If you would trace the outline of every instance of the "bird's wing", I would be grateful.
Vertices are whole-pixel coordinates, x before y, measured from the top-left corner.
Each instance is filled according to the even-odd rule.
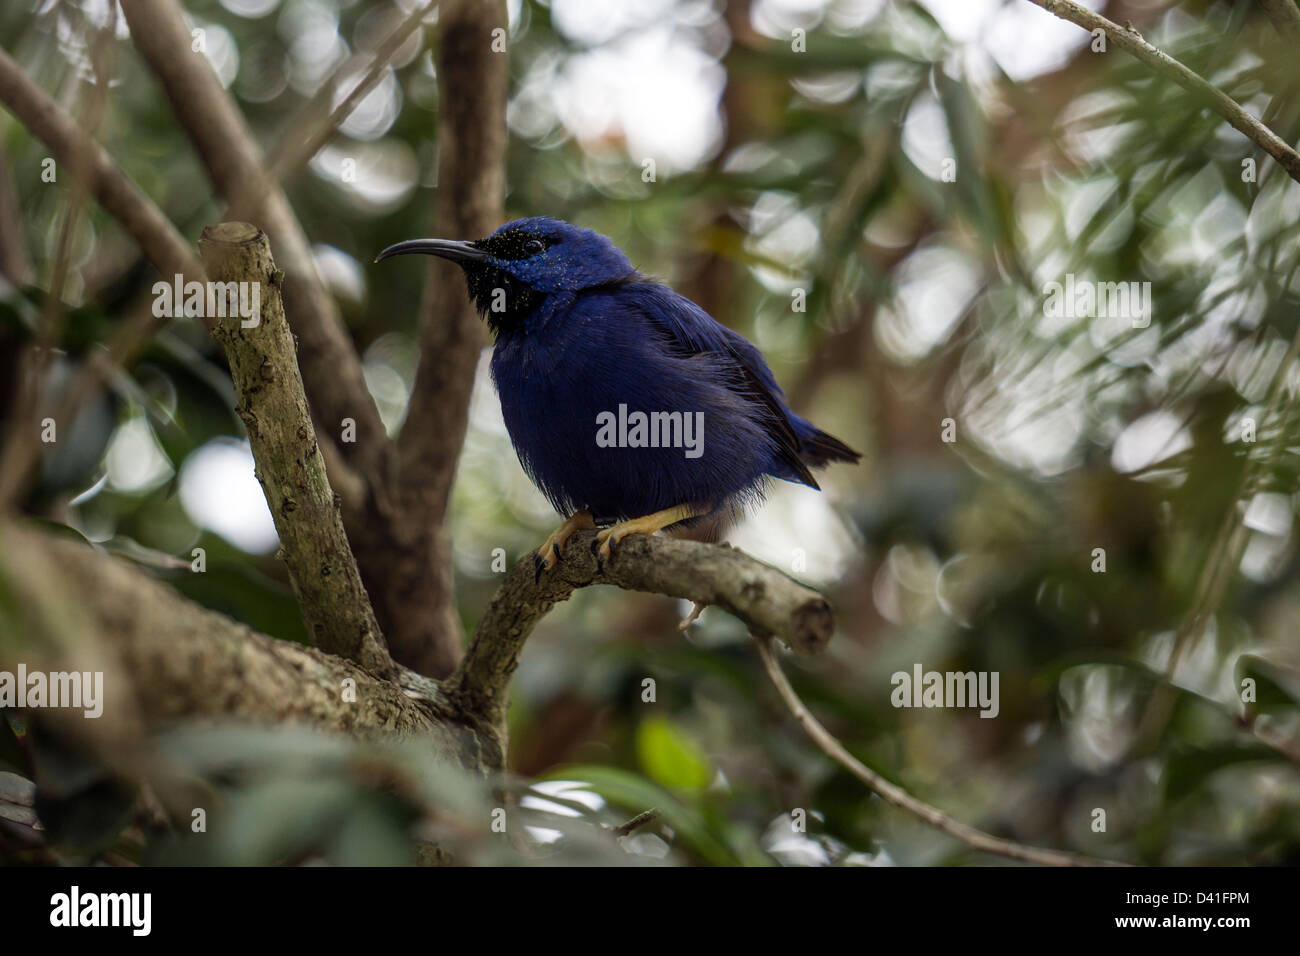
[[[638,309],[664,337],[669,347],[683,356],[710,354],[726,360],[737,374],[726,385],[759,408],[762,425],[772,439],[779,459],[787,466],[795,479],[815,489],[820,488],[800,453],[800,440],[789,419],[780,388],[758,349],[744,337],[718,322],[695,303],[657,282],[641,280],[626,284],[619,298],[622,302],[637,302]]]

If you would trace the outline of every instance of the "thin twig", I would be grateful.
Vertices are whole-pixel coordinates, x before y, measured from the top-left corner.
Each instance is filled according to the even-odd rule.
[[[651,808],[637,815],[619,826],[612,828],[611,832],[616,837],[624,837],[628,836],[638,829],[653,822],[659,818],[661,812],[656,808]]]
[[[121,170],[98,141],[86,131],[86,126],[60,108],[4,51],[0,49],[0,99],[34,136],[46,144],[59,166],[82,172],[91,196],[119,223],[163,276],[181,275],[186,281],[204,281],[206,277],[200,260],[192,245],[186,241],[161,209]],[[156,317],[147,309],[135,319],[116,328],[105,350],[90,357],[64,393],[52,416],[59,423],[71,422],[85,399],[96,392],[109,370],[123,363],[171,317]],[[7,486],[0,493],[2,500],[12,500],[30,477],[30,468],[41,443],[34,441],[9,446],[3,480]],[[13,414],[12,421],[23,420]]]
[[[66,313],[64,291],[72,266],[72,241],[85,216],[86,199],[92,194],[96,158],[92,151],[74,152],[60,158],[67,170],[69,186],[61,214],[52,267],[41,320],[19,366],[22,370],[15,396],[15,406],[10,416],[12,426],[5,438],[4,458],[10,466],[0,478],[0,509],[19,497],[30,476],[31,466],[39,456],[39,417],[49,369],[55,350],[61,342]],[[106,112],[108,92],[115,63],[114,53],[117,9],[114,4],[90,46],[94,85],[89,93],[80,123],[72,123],[87,131],[86,136],[93,142]],[[57,423],[71,420],[56,418]]]
[[[1119,47],[1197,96],[1226,121],[1274,157],[1291,178],[1300,183],[1300,155],[1230,97],[1178,61],[1151,45],[1130,27],[1124,28],[1070,0],[1029,0],[1054,15],[1091,31],[1101,29]],[[1165,673],[1171,680],[1190,639],[1220,607],[1248,541],[1239,502],[1254,490],[1260,456],[1248,456],[1226,513],[1202,567],[1194,603],[1178,629]],[[1164,684],[1154,692],[1143,715],[1135,739],[1138,746],[1151,746],[1172,713],[1175,691]],[[1279,30],[1290,39],[1300,34],[1300,9],[1290,0],[1281,0],[1263,5]],[[1300,330],[1297,331],[1271,384],[1264,408],[1272,410],[1281,397],[1289,370],[1300,352]],[[1289,756],[1287,748],[1249,728],[1262,741]],[[1272,451],[1280,453],[1285,431],[1280,427]]]
[[[276,184],[315,155],[382,78],[391,61],[420,26],[435,4],[436,0],[428,0],[425,4],[412,10],[373,53],[360,54],[341,65],[322,85],[315,97],[300,111],[299,118],[288,125],[288,131],[268,154],[268,180]],[[330,103],[354,61],[362,57],[369,59],[367,71],[338,106],[330,111]]]
[[[1103,30],[1113,43],[1202,100],[1231,125],[1274,157],[1293,179],[1300,183],[1300,154],[1227,95],[1181,63],[1143,39],[1135,30],[1121,26],[1071,0],[1028,0],[1050,13],[1090,31]]]
[[[371,483],[381,485],[390,446],[376,406],[365,384],[359,355],[315,266],[310,243],[282,188],[266,185],[265,158],[242,113],[203,54],[194,52],[183,10],[175,0],[120,0],[135,46],[168,95],[174,117],[189,137],[217,192],[234,208],[250,193],[266,196],[254,217],[273,242],[281,268],[286,272],[285,299],[299,343],[299,363],[315,420],[325,435],[336,439],[347,418],[355,422],[354,441],[340,442],[339,452]]]
[[[1240,505],[1258,490],[1261,461],[1280,459],[1285,444],[1286,430],[1284,417],[1279,420],[1271,447],[1262,454],[1247,455],[1221,523],[1199,574],[1194,601],[1176,632],[1169,659],[1164,671],[1170,683],[1158,686],[1148,702],[1135,735],[1135,746],[1139,749],[1152,747],[1172,713],[1176,692],[1172,684],[1180,661],[1193,637],[1200,633],[1211,617],[1219,611],[1228,589],[1239,568],[1249,537],[1244,523],[1245,511]],[[1264,401],[1265,414],[1275,412],[1282,398],[1290,371],[1300,353],[1300,328],[1296,329],[1285,355],[1275,371]],[[1265,744],[1294,759],[1293,751],[1268,734],[1261,735],[1252,723],[1245,728]]]
[[[4,50],[0,49],[0,99],[32,134],[45,143],[59,164],[75,164],[77,156],[83,157],[88,167],[92,194],[96,200],[138,244],[146,257],[167,277],[178,272],[188,279],[204,279],[203,270],[197,253],[154,202],[119,168],[102,146],[86,133],[79,122],[70,116],[26,74]]]
[[[1035,864],[1051,866],[1110,866],[1122,864],[1061,851],[1038,848],[997,837],[953,819],[938,809],[918,799],[861,763],[818,721],[798,697],[773,655],[770,638],[754,634],[754,642],[765,670],[792,714],[815,743],[829,756],[891,804],[910,813],[974,849]]]

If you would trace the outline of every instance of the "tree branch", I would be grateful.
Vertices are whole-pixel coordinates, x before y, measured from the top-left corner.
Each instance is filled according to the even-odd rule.
[[[756,634],[754,640],[761,661],[769,677],[794,717],[820,749],[891,804],[914,815],[930,825],[954,837],[973,849],[1035,864],[1051,866],[1102,866],[1119,864],[1065,852],[1038,848],[997,837],[953,819],[938,809],[920,800],[867,767],[850,754],[838,740],[816,719],[799,698],[774,657],[769,638]]]
[[[1258,0],[1259,4],[1263,9],[1278,31],[1288,40],[1300,40],[1300,9],[1294,0]]]
[[[0,151],[0,275],[16,286],[26,285],[32,281],[34,271],[25,240],[11,165],[7,156]]]
[[[656,821],[662,815],[657,808],[652,808],[638,814],[626,822],[611,829],[611,833],[616,837],[626,837],[643,827]]]
[[[362,566],[378,568],[383,590],[376,597],[378,612],[395,659],[424,673],[443,677],[453,670],[461,655],[462,631],[455,604],[450,548],[445,529],[447,505],[467,427],[469,403],[480,353],[486,342],[485,330],[466,294],[459,268],[430,256],[421,313],[420,353],[405,423],[396,441],[400,460],[398,496],[400,520],[388,522],[391,531],[382,542],[357,541]],[[438,184],[432,234],[468,238],[484,236],[501,222],[505,180],[507,56],[493,35],[508,24],[502,0],[444,0],[439,7],[437,66],[439,95]]]
[[[189,32],[175,0],[125,0],[123,5],[137,47],[158,77],[216,186],[232,208],[244,208],[250,197],[267,196],[257,210],[287,273],[285,303],[301,342],[300,364],[315,420],[321,425],[324,445],[347,417],[356,420],[355,442],[339,443],[337,458],[350,464],[366,499],[349,505],[347,514],[354,552],[395,658],[423,673],[437,677],[451,672],[460,654],[461,633],[455,608],[449,549],[444,527],[446,505],[466,427],[468,403],[483,334],[456,278],[444,276],[440,292],[427,297],[420,363],[404,434],[411,444],[401,456],[387,437],[361,375],[360,363],[314,270],[307,242],[281,190],[265,173],[264,159],[237,109],[202,56],[190,52]],[[473,0],[444,0],[439,7],[441,116],[440,123],[439,228],[482,235],[499,221],[504,179],[506,56],[493,51],[494,30],[506,27],[504,3]],[[396,33],[377,55],[379,59],[397,50]],[[445,315],[435,315],[434,302],[454,302]]]
[[[36,85],[4,51],[0,49],[0,98],[26,128],[49,147],[58,166],[75,171],[90,195],[119,223],[166,278],[178,274],[185,279],[202,281],[206,278],[198,255],[154,202],[118,167],[98,141]],[[93,354],[61,400],[52,417],[59,422],[70,422],[86,398],[97,390],[109,368],[125,359],[172,317],[157,317],[147,310],[136,319],[115,328],[105,354]],[[12,500],[30,478],[31,465],[42,449],[21,410],[15,414],[5,456],[7,468],[0,480],[0,501]]]
[[[439,181],[432,234],[476,239],[487,234],[501,222],[505,182],[507,55],[494,49],[494,31],[506,29],[505,4],[499,0],[446,0],[439,9]],[[467,424],[469,401],[479,354],[486,341],[481,321],[466,294],[459,268],[431,258],[421,313],[421,349],[407,422],[399,437],[405,489],[421,498],[426,516],[440,521],[446,507]]]
[[[217,189],[233,208],[243,208],[249,197],[266,196],[256,213],[272,240],[286,272],[285,304],[300,343],[299,362],[314,419],[321,427],[320,444],[337,446],[330,458],[343,490],[350,489],[346,513],[351,544],[378,619],[395,659],[429,676],[450,674],[459,657],[461,640],[452,587],[450,558],[441,517],[413,509],[398,484],[397,453],[384,428],[362,377],[360,361],[316,272],[306,238],[281,188],[266,176],[264,158],[240,114],[202,55],[191,53],[187,26],[175,0],[126,0],[123,6],[137,46],[159,79]],[[459,405],[459,379],[455,376],[430,384],[438,395],[449,395],[452,406]],[[354,441],[333,441],[346,417],[356,422]],[[435,434],[444,424],[435,417],[419,426]],[[470,88],[462,99],[475,104],[479,92]],[[336,467],[341,461],[350,467],[345,480]],[[504,78],[501,104],[491,112],[504,116]],[[455,433],[457,453],[464,428]],[[407,421],[423,413],[415,408]],[[467,362],[471,378],[475,362]],[[413,477],[405,487],[418,486]]]
[[[802,653],[818,653],[829,643],[834,627],[832,611],[822,596],[771,567],[731,547],[656,536],[628,536],[614,550],[612,558],[600,566],[591,551],[595,532],[578,532],[567,542],[561,562],[538,578],[532,558],[524,559],[509,573],[479,621],[473,640],[457,672],[446,683],[447,691],[460,708],[503,730],[509,681],[519,662],[523,644],[540,619],[555,605],[583,587],[602,583],[722,607],[744,621],[752,631],[778,637]]]
[[[1028,0],[1050,13],[1090,31],[1102,29],[1114,44],[1148,65],[1156,72],[1180,85],[1202,101],[1235,128],[1275,158],[1292,179],[1300,182],[1300,154],[1227,95],[1181,63],[1161,51],[1145,40],[1134,30],[1117,25],[1108,19],[1070,0]]]
[[[297,121],[292,123],[268,156],[268,183],[277,183],[289,172],[296,169],[323,148],[342,122],[346,120],[383,77],[388,65],[417,30],[435,5],[436,0],[426,0],[423,4],[407,14],[389,36],[373,51],[360,51],[337,69],[302,110]],[[351,66],[359,62],[368,62],[366,72],[337,107],[331,108],[344,74],[350,72]]]
[[[191,601],[123,559],[29,526],[7,522],[0,524],[0,573],[10,594],[18,594],[29,613],[15,647],[0,636],[0,657],[13,662],[15,653],[72,644],[72,668],[86,670],[90,655],[106,651],[105,714],[109,718],[128,706],[138,712],[145,732],[163,728],[181,718],[235,718],[269,724],[297,723],[355,735],[428,735],[450,753],[474,753],[437,692],[437,685],[403,671],[396,682],[377,678],[351,662],[312,648],[271,638]],[[61,613],[39,614],[39,608],[76,610],[76,622]],[[346,679],[355,680],[355,696],[343,694]]]
[[[385,647],[342,523],[341,502],[332,491],[317,444],[296,360],[294,341],[286,321],[279,288],[284,275],[276,270],[266,235],[251,224],[228,222],[205,228],[200,241],[205,264],[214,283],[238,283],[260,297],[260,315],[244,318],[232,307],[212,332],[225,351],[239,400],[236,410],[246,425],[261,484],[282,543],[281,551],[309,633],[322,649],[350,658],[375,676],[390,677],[396,669]]]
[[[139,245],[146,256],[166,277],[178,273],[189,279],[203,280],[203,268],[192,247],[156,205],[113,161],[105,149],[88,134],[21,70],[5,51],[0,50],[0,98],[29,131],[44,142],[60,165],[83,168],[87,174],[90,193]]]
[[[493,30],[506,28],[505,4],[498,0],[445,0],[439,10],[439,169],[433,235],[467,239],[483,237],[501,222],[505,175],[504,160],[507,134],[505,120],[508,79],[506,53],[493,51]],[[428,518],[442,519],[467,425],[468,408],[478,356],[486,341],[483,325],[466,293],[459,267],[430,256],[421,320],[421,350],[406,423],[398,437],[404,487],[419,499]]]
[[[377,488],[383,488],[390,445],[373,400],[365,386],[360,360],[343,326],[336,305],[320,281],[306,236],[281,188],[267,182],[264,157],[234,102],[223,88],[203,53],[192,52],[192,39],[183,14],[175,0],[122,0],[121,5],[131,31],[133,42],[164,88],[177,122],[185,129],[218,192],[233,206],[240,206],[247,195],[265,197],[255,212],[274,244],[286,274],[284,294],[287,308],[300,342],[300,366],[315,417],[328,435],[335,436],[346,418],[356,421],[356,441],[340,444],[340,452]]]

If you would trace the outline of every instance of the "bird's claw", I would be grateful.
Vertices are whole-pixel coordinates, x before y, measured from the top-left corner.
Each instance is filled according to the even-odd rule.
[[[642,527],[634,521],[630,521],[617,524],[599,531],[592,545],[592,549],[597,558],[598,567],[612,557],[612,546],[632,534],[652,534],[653,530]]]
[[[618,525],[598,531],[596,538],[593,542],[593,550],[597,557],[598,564],[612,557],[612,543],[617,540],[621,540],[622,534],[615,535]]]
[[[593,528],[594,523],[588,511],[580,511],[565,521],[563,525],[550,535],[543,544],[535,553],[535,584],[539,582],[543,572],[551,570],[558,564],[561,552],[565,544],[575,531]]]
[[[559,563],[559,550],[551,537],[546,542],[534,552],[535,584],[539,583],[543,573],[552,569]]]
[[[560,550],[562,545],[558,546],[554,543],[549,541],[538,550],[537,556],[537,560],[544,566],[544,570],[549,570],[556,566],[559,560]]]

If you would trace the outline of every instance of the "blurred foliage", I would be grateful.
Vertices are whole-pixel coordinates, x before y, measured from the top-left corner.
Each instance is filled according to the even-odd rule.
[[[975,42],[950,38],[944,3],[831,1],[820,4],[671,2],[621,8],[599,39],[564,29],[575,14],[534,1],[511,4],[509,214],[561,216],[610,234],[643,270],[663,276],[760,345],[799,411],[867,453],[862,467],[828,472],[824,494],[784,487],[731,540],[828,592],[841,628],[825,660],[785,664],[807,705],[863,761],[958,818],[1025,842],[1136,862],[1170,864],[1286,863],[1300,859],[1300,651],[1297,647],[1297,370],[1288,351],[1300,330],[1300,184],[1188,95],[1119,52],[1093,53],[1079,30],[1054,67],[1016,78]],[[379,753],[292,732],[224,728],[162,744],[176,777],[207,788],[216,841],[125,818],[108,759],[63,783],[15,714],[0,737],[0,769],[33,778],[60,807],[49,833],[59,857],[219,863],[411,863],[435,839],[466,861],[901,864],[990,862],[882,803],[812,747],[774,697],[738,623],[711,609],[684,639],[673,627],[684,612],[662,598],[585,591],[549,616],[531,640],[513,688],[511,808],[527,825],[526,847],[490,831],[497,796],[410,747]],[[135,557],[194,599],[282,639],[304,639],[279,563],[224,540],[182,505],[186,462],[211,443],[241,436],[220,356],[193,320],[177,320],[83,412],[74,437],[49,458],[28,508]],[[428,230],[436,185],[437,91],[429,48],[411,49],[345,132],[285,184],[366,362],[367,378],[390,428],[400,425],[411,381],[421,270],[369,271],[375,251]],[[390,0],[186,0],[220,73],[268,148],[337,61],[396,21]],[[577,134],[559,107],[585,64],[653,28],[725,73],[713,143],[696,163],[660,162],[652,183],[633,141],[615,129]],[[452,515],[460,605],[468,629],[496,586],[492,549],[525,555],[556,520],[516,466],[486,376],[480,376]],[[1300,73],[1257,4],[1144,5],[1141,32],[1260,116],[1289,143],[1300,139]],[[222,212],[154,81],[125,44],[103,139],[108,149],[188,236]],[[98,209],[76,240],[62,376],[117,323],[147,304],[153,271]],[[0,9],[0,39],[46,87],[68,102],[85,84],[87,31],[103,18],[103,3],[47,2]],[[48,277],[63,193],[36,184],[44,148],[6,118],[0,138],[35,276]],[[891,674],[924,670],[999,672],[1001,713],[892,707]],[[1150,282],[1150,321],[1050,313],[1047,282]],[[0,345],[9,356],[30,336],[44,293],[29,281],[0,294]],[[659,817],[617,841],[606,830],[652,807]],[[0,846],[16,859],[45,859],[9,833]],[[1241,522],[1244,552],[1225,547],[1224,521]],[[0,810],[21,819],[21,798],[0,787]],[[206,575],[175,569],[205,547]],[[792,50],[792,29],[806,30],[806,53]],[[355,182],[339,175],[345,158],[358,161]],[[1047,16],[1024,5],[1021,26]]]

